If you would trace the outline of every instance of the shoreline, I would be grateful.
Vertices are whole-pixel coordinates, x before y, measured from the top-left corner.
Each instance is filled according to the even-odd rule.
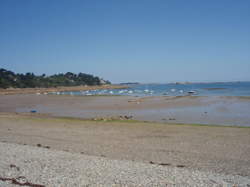
[[[55,92],[72,91],[77,91],[88,90],[105,89],[117,89],[128,88],[128,86],[120,85],[102,85],[98,86],[78,86],[62,87],[44,88],[14,88],[0,89],[0,95],[6,95],[23,94],[34,94],[39,93],[41,94],[51,92]]]

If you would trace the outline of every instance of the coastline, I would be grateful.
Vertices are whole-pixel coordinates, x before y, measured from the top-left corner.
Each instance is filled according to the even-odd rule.
[[[5,95],[22,94],[34,94],[39,93],[41,94],[50,92],[54,92],[71,91],[77,91],[88,90],[105,89],[117,89],[128,88],[128,86],[120,85],[102,85],[98,86],[76,86],[62,87],[44,88],[14,88],[0,89],[0,95]]]
[[[11,94],[9,95],[0,95],[0,154],[1,158],[0,165],[0,186],[12,186],[11,181],[19,180],[20,175],[28,183],[49,186],[57,186],[63,183],[70,186],[88,185],[93,186],[99,185],[106,186],[114,185],[123,186],[151,186],[155,185],[160,186],[198,186],[212,186],[231,185],[246,186],[250,184],[250,144],[250,130],[249,126],[236,125],[231,127],[228,119],[230,114],[235,124],[250,122],[249,113],[250,97],[215,97],[185,96],[181,97],[165,96],[142,97],[124,96],[79,96],[23,94]],[[223,121],[226,124],[211,125],[211,121]],[[200,119],[203,124],[190,123]],[[68,173],[72,173],[73,178],[68,177]],[[184,115],[177,111],[184,110]],[[169,111],[175,111],[172,115]],[[75,180],[79,176],[79,172],[81,177]]]

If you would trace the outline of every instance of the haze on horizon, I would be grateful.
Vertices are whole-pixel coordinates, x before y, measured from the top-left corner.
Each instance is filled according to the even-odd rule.
[[[0,0],[0,67],[19,73],[33,72],[37,74],[45,73],[49,75],[62,72],[89,73],[109,80],[114,83],[125,82],[159,82],[188,81],[193,82],[236,81],[250,81],[250,1],[244,0],[214,0],[206,1],[192,0],[188,1],[182,0],[173,1],[159,0],[155,1],[145,0],[129,0],[125,1],[109,0],[105,1],[97,0],[90,1],[76,0],[71,1],[65,0],[43,0],[39,1],[27,0]]]

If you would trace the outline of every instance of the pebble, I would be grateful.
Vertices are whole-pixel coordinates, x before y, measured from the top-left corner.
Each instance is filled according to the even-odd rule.
[[[51,150],[34,146],[28,146],[6,143],[0,143],[0,177],[10,177],[18,179],[18,177],[23,176],[27,182],[40,185],[49,186],[71,186],[69,187],[78,186],[212,186],[246,186],[250,185],[250,176],[227,175],[210,172],[199,171],[186,168],[179,168],[171,166],[163,166],[155,164],[134,162],[133,161],[119,160],[113,160],[106,157],[99,157],[61,151]],[[15,185],[7,181],[0,181],[0,187],[10,187]],[[10,164],[13,164],[20,167],[20,171],[11,169]]]

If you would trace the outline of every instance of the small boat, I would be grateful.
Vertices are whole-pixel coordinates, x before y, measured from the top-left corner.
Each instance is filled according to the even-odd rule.
[[[187,94],[197,94],[197,92],[193,90],[191,90],[187,92],[189,93]]]

